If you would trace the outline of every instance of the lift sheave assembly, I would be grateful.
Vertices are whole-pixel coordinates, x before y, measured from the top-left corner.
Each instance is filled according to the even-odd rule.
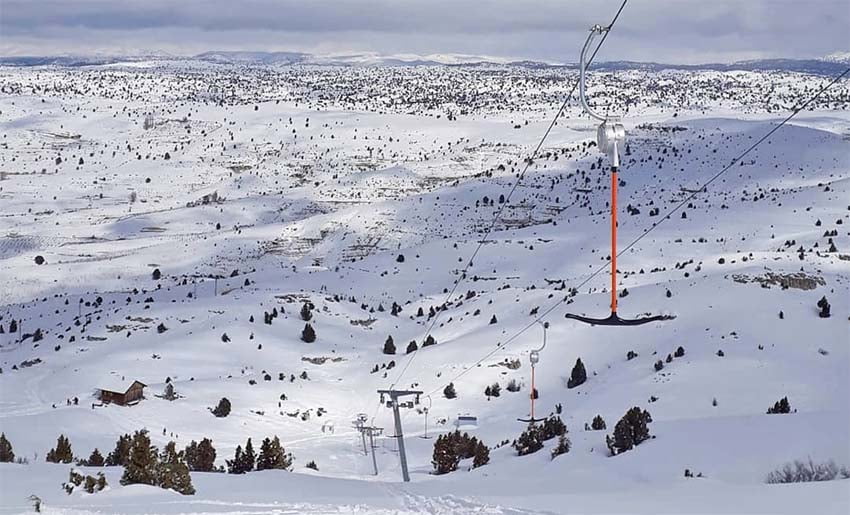
[[[676,317],[669,315],[661,315],[647,316],[631,319],[620,318],[617,313],[617,206],[618,172],[620,164],[620,151],[625,143],[625,130],[618,117],[604,116],[595,112],[587,103],[585,81],[587,61],[586,57],[587,51],[595,37],[606,32],[610,29],[598,25],[591,27],[590,33],[582,49],[580,57],[580,67],[579,90],[581,104],[585,112],[593,118],[601,121],[597,131],[597,144],[600,151],[607,155],[611,163],[611,314],[605,318],[594,318],[576,314],[568,313],[564,317],[593,325],[624,326],[633,326],[645,324],[651,322],[669,320]]]

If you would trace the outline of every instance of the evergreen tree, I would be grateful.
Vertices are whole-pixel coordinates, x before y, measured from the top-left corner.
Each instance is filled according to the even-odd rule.
[[[238,445],[235,451],[234,459],[230,460],[226,460],[227,467],[228,473],[233,474],[243,474],[247,471],[244,470],[244,460],[243,453],[241,445]]]
[[[433,336],[429,334],[426,338],[422,345],[423,348],[428,346],[435,345],[437,343]]]
[[[271,440],[266,436],[261,443],[260,452],[257,458],[256,467],[258,471],[269,469],[270,458],[271,448]]]
[[[4,433],[0,433],[0,463],[10,463],[15,461],[15,455],[11,444],[6,438]]]
[[[409,354],[419,349],[415,340],[412,340],[408,345],[406,351],[407,354]]]
[[[216,408],[212,410],[213,415],[220,418],[228,416],[231,411],[231,405],[230,401],[226,398],[222,398],[219,402]]]
[[[304,303],[300,311],[300,315],[303,321],[307,322],[312,319],[312,314],[311,307],[310,303]]]
[[[569,452],[571,447],[571,441],[566,437],[566,433],[559,436],[557,445],[552,449],[551,455],[552,459],[558,456]]]
[[[96,480],[93,476],[86,476],[83,487],[86,492],[91,494],[95,492]]]
[[[57,443],[55,448],[49,451],[46,457],[46,461],[56,463],[71,463],[73,460],[73,454],[70,442],[64,435],[60,435],[57,440]]]
[[[187,465],[191,471],[210,472],[215,470],[216,451],[214,448],[210,439],[204,438],[199,444],[193,440],[189,444],[184,451],[184,455]]]
[[[301,336],[301,340],[307,343],[313,343],[316,339],[316,334],[311,324],[306,323],[302,331]]]
[[[594,430],[605,430],[606,428],[606,424],[604,420],[601,416],[602,415],[596,415],[593,420],[591,424],[591,428]]]
[[[450,433],[446,435],[440,435],[435,442],[432,457],[432,463],[435,473],[439,475],[451,472],[457,469],[460,459]]]
[[[244,468],[245,472],[252,472],[255,468],[256,456],[253,447],[251,438],[248,438],[244,451],[243,455],[244,461]]]
[[[131,440],[129,435],[125,434],[120,436],[116,443],[115,447],[107,456],[105,462],[105,466],[112,466],[125,465],[129,452],[130,442]]]
[[[530,423],[526,430],[516,440],[513,445],[519,456],[527,455],[539,451],[543,446],[542,429],[533,423]]]
[[[195,490],[191,482],[191,477],[182,452],[177,452],[175,443],[171,441],[164,448],[157,467],[157,484],[162,488],[169,490],[173,490],[184,495],[193,495]]]
[[[115,448],[107,457],[106,462],[106,466],[125,466],[128,462],[131,444],[131,437],[128,433],[119,437]]]
[[[585,367],[580,358],[576,362],[576,363],[572,370],[571,375],[568,381],[567,388],[574,388],[579,386],[585,382],[587,378]]]
[[[163,396],[167,400],[172,401],[178,399],[172,383],[168,382],[166,385]]]
[[[198,457],[198,444],[195,440],[191,440],[189,444],[184,448],[183,452],[183,456],[188,467],[190,471],[195,471],[198,469],[196,468]]]
[[[89,466],[100,467],[104,465],[104,459],[102,455],[99,450],[95,448],[86,462],[86,465]]]
[[[265,438],[261,445],[261,450],[257,462],[257,470],[282,469],[287,469],[292,465],[293,459],[292,454],[286,453],[281,445],[278,437],[275,435],[273,439]]]
[[[552,415],[545,420],[540,428],[540,436],[543,441],[548,440],[567,433],[567,429],[560,417]]]
[[[612,456],[630,450],[635,446],[650,438],[650,435],[647,424],[652,421],[651,416],[646,410],[642,410],[638,407],[631,408],[615,426],[613,436],[606,436],[606,442]]]
[[[448,399],[453,399],[457,397],[457,395],[453,383],[450,383],[444,388],[443,393],[445,398]]]
[[[473,458],[473,468],[477,468],[486,464],[489,463],[490,456],[489,453],[489,449],[482,441],[478,441],[475,447]]]
[[[674,354],[674,357],[679,358],[684,356],[685,355],[685,351],[683,347],[681,346],[679,346],[676,350]]]
[[[121,485],[136,484],[140,484],[157,485],[157,470],[158,466],[157,457],[157,449],[151,445],[150,439],[146,430],[135,431],[132,440],[129,455],[124,472],[120,481]]]
[[[396,348],[394,344],[394,341],[391,335],[389,335],[386,340],[383,349],[383,353],[389,355],[394,355],[396,352]]]
[[[791,408],[787,396],[781,399],[775,403],[773,407],[772,407],[767,410],[767,414],[787,414],[791,412]]]
[[[831,312],[831,307],[826,297],[824,295],[817,303],[818,308],[820,308],[819,317],[824,318],[829,318],[831,315],[830,310]]]

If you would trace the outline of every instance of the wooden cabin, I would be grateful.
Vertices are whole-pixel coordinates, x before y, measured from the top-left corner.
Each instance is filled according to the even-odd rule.
[[[100,388],[98,391],[98,396],[101,402],[105,404],[109,403],[113,403],[124,406],[134,404],[143,399],[143,389],[147,386],[136,379],[123,392],[113,386],[109,388]]]

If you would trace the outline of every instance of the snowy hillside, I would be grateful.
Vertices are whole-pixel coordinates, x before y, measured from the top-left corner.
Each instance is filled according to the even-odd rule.
[[[676,318],[637,327],[588,326],[564,314],[608,315],[610,281],[604,272],[584,281],[610,261],[609,173],[595,145],[595,126],[572,100],[514,193],[511,188],[577,75],[572,70],[519,67],[244,66],[210,55],[211,65],[0,68],[0,430],[26,464],[0,463],[0,513],[25,513],[34,494],[54,513],[849,513],[848,480],[767,485],[768,474],[795,460],[850,466],[850,81],[840,82],[704,190],[700,188],[828,80],[824,77],[784,71],[632,70],[594,74],[588,88],[593,103],[623,114],[629,137],[620,175],[619,248],[638,240],[618,261],[619,315],[668,314]],[[106,457],[120,436],[143,429],[158,448],[211,438],[221,468],[246,441],[276,436],[295,459],[290,471],[264,470],[242,475],[192,471],[193,497],[142,484],[120,485],[123,467],[104,467],[109,486],[96,494],[63,491],[72,465],[44,461],[60,434],[69,437],[75,458],[86,459],[96,447]],[[557,413],[568,429],[570,451],[552,460],[553,438],[538,452],[519,457],[511,444],[528,425],[531,387],[530,351],[543,345],[542,313],[550,325],[535,373],[537,417]],[[431,461],[437,435],[453,431],[460,417],[477,417],[462,428],[489,446],[489,464],[474,468],[470,458],[449,474],[435,475]],[[423,391],[418,405],[401,410],[412,482],[403,484],[392,414],[376,392],[391,387]],[[634,405],[651,413],[650,440],[611,457],[605,437]],[[145,383],[144,398],[134,406],[101,403],[99,389],[123,392],[135,380]],[[354,422],[361,413],[384,432],[375,439],[376,477]],[[586,383],[567,388],[577,358],[586,368]],[[233,406],[225,418],[211,413],[223,397]],[[765,413],[786,396],[792,413]],[[699,193],[666,219],[665,214],[695,192]],[[502,214],[483,245],[485,233],[499,210]],[[599,414],[608,427],[590,429]],[[391,335],[396,354],[383,352]],[[170,384],[177,399],[164,398]]]

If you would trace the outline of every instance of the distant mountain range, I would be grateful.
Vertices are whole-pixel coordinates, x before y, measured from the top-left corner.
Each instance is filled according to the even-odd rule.
[[[223,65],[264,66],[320,65],[335,66],[515,66],[531,68],[578,68],[576,63],[554,63],[530,60],[511,60],[497,57],[456,54],[434,54],[422,56],[410,54],[384,55],[373,53],[360,53],[319,55],[297,52],[210,51],[193,56],[176,56],[168,54],[143,54],[131,56],[30,56],[0,57],[0,65],[21,67],[46,66],[75,67],[147,63],[166,66],[170,64],[189,63],[205,63]],[[820,59],[764,59],[724,63],[688,64],[668,64],[651,62],[613,61],[594,64],[596,70],[641,70],[656,71],[665,70],[766,71],[779,70],[824,75],[834,75],[843,72],[850,63],[850,53],[835,53]]]

